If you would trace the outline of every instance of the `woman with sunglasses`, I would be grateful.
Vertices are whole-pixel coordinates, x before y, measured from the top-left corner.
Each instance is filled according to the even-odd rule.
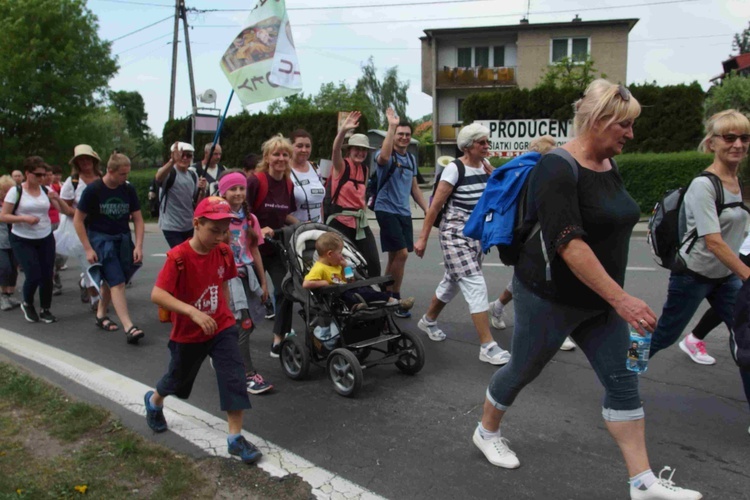
[[[469,305],[469,310],[480,341],[479,360],[495,365],[505,365],[510,359],[510,354],[495,342],[490,331],[487,287],[482,271],[483,254],[480,241],[469,238],[463,235],[464,226],[484,191],[492,169],[485,158],[489,155],[489,130],[480,124],[471,124],[461,129],[457,138],[457,145],[464,155],[451,163],[442,171],[435,195],[427,211],[419,239],[414,245],[414,251],[420,258],[424,256],[431,228],[441,210],[445,207],[445,212],[439,227],[439,237],[445,271],[444,275],[433,296],[428,310],[418,322],[418,326],[432,341],[444,341],[447,335],[437,326],[437,318],[444,308],[460,291]]]
[[[562,147],[565,151],[544,156],[531,172],[528,182],[527,217],[524,222],[530,233],[522,248],[513,279],[515,322],[510,362],[494,374],[487,389],[482,418],[471,439],[493,465],[510,469],[519,468],[520,462],[501,433],[501,422],[521,390],[538,376],[569,335],[585,354],[605,390],[601,412],[607,428],[622,452],[630,482],[630,499],[690,500],[703,498],[700,493],[676,487],[670,478],[657,478],[651,470],[645,441],[645,417],[639,391],[638,375],[626,367],[628,351],[631,346],[629,328],[652,331],[657,318],[646,303],[623,290],[631,233],[640,216],[640,209],[625,189],[622,179],[612,158],[622,152],[625,143],[633,137],[633,125],[641,106],[625,87],[599,79],[589,85],[583,97],[575,103],[574,129],[576,137]],[[590,491],[589,497],[602,497]]]
[[[49,215],[50,205],[64,213],[70,210],[65,206],[61,206],[59,197],[56,192],[49,190],[43,186],[48,167],[40,156],[31,156],[24,161],[26,181],[14,189],[10,189],[5,197],[0,214],[0,222],[13,224],[9,237],[13,253],[25,274],[25,281],[23,287],[23,300],[21,308],[27,321],[35,323],[41,321],[45,323],[54,323],[58,319],[50,312],[53,290],[53,282],[55,255],[55,240]],[[41,313],[37,313],[34,304],[34,295],[39,288]]]
[[[702,301],[707,298],[713,311],[729,328],[731,345],[737,345],[732,326],[736,296],[744,281],[750,277],[750,267],[738,255],[742,244],[749,217],[743,203],[738,174],[741,162],[747,157],[750,144],[750,121],[740,112],[730,109],[715,114],[706,122],[706,134],[699,147],[701,151],[714,154],[714,160],[708,168],[691,182],[685,193],[683,203],[686,226],[686,236],[679,251],[678,265],[671,272],[667,299],[652,339],[651,356],[675,343],[684,330]],[[695,336],[693,331],[680,343],[680,347],[694,359],[705,359],[706,354],[702,338]],[[740,369],[747,398],[750,403],[750,369]],[[718,194],[715,187],[720,185],[723,190],[723,205],[717,206]],[[735,357],[735,349],[730,350]]]

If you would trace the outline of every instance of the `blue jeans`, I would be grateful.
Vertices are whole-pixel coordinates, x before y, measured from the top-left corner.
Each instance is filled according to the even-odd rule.
[[[713,309],[731,331],[736,296],[743,283],[734,274],[722,283],[708,283],[701,281],[690,275],[673,273],[669,278],[668,296],[652,338],[650,357],[654,356],[657,352],[674,344],[680,337],[703,300],[707,300]]]
[[[514,276],[513,280],[515,324],[511,350],[511,361],[492,376],[487,392],[487,398],[497,408],[504,411],[508,409],[522,388],[536,378],[544,367],[558,351],[567,336],[571,336],[583,351],[605,389],[605,395],[602,406],[604,419],[610,421],[629,421],[645,418],[639,394],[637,374],[625,368],[629,342],[629,331],[627,323],[612,310],[583,310],[551,302],[532,293]]]
[[[193,237],[193,229],[187,231],[170,231],[164,230],[162,231],[167,242],[171,249],[189,239]]]
[[[55,239],[51,232],[47,237],[39,239],[29,239],[19,237],[12,233],[9,237],[14,256],[18,261],[25,275],[25,279],[23,287],[23,299],[26,304],[33,305],[35,292],[39,289],[41,309],[45,310],[51,307],[53,287],[55,252]]]

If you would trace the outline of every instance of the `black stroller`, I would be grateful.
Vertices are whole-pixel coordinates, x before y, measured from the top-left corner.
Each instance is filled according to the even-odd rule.
[[[365,259],[352,243],[338,231],[320,223],[303,223],[283,228],[272,241],[288,262],[289,272],[283,283],[283,292],[286,298],[302,305],[301,315],[305,325],[304,335],[287,335],[281,346],[280,363],[285,374],[296,381],[308,375],[310,363],[325,367],[336,391],[343,396],[354,397],[363,384],[363,369],[382,364],[394,363],[398,369],[413,376],[423,368],[425,360],[424,347],[420,338],[410,332],[401,330],[393,319],[394,307],[374,303],[356,310],[350,310],[341,297],[344,291],[355,287],[384,285],[393,282],[389,276],[368,278]],[[313,292],[302,287],[303,279],[315,261],[315,242],[323,232],[334,232],[341,236],[345,245],[343,253],[353,270],[357,281],[347,284],[333,285],[317,289]]]

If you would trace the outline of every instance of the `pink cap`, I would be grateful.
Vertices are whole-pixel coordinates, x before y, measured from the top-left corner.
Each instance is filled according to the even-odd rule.
[[[236,217],[232,211],[228,202],[222,198],[213,196],[205,198],[199,203],[194,212],[194,218],[205,218],[212,220],[235,219]]]
[[[221,196],[225,196],[226,192],[233,187],[240,185],[247,185],[247,177],[243,174],[239,172],[236,172],[224,175],[220,178],[218,183]]]

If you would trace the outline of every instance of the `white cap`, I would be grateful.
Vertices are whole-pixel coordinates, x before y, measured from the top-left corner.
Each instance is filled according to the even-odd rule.
[[[191,144],[183,142],[177,142],[177,150],[180,151],[194,152],[195,150],[193,146]],[[171,151],[175,151],[175,145],[173,144],[170,149]]]

